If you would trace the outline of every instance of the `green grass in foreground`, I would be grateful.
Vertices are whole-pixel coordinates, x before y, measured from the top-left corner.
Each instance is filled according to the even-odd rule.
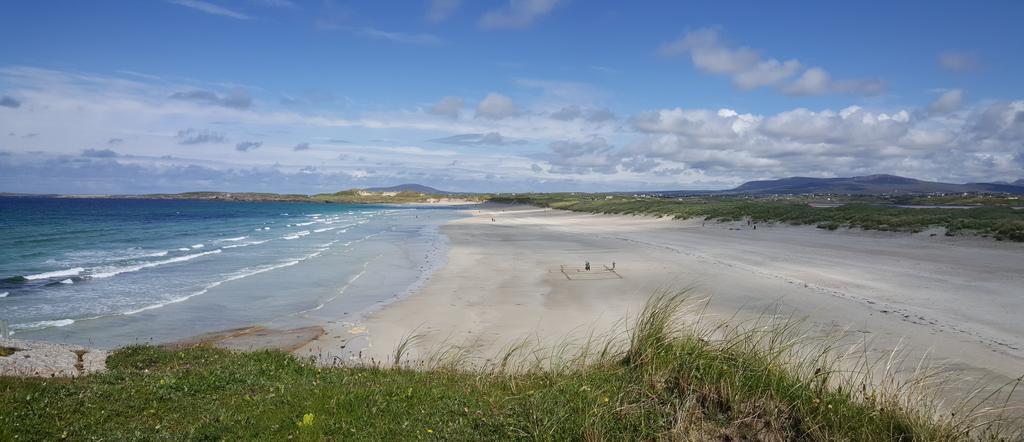
[[[723,196],[688,197],[673,199],[625,197],[594,194],[524,194],[526,195],[492,197],[490,201],[528,204],[567,210],[597,213],[671,216],[680,219],[696,218],[725,221],[736,221],[748,218],[756,222],[776,222],[797,225],[815,225],[820,228],[832,230],[853,227],[870,230],[920,232],[930,227],[945,227],[949,236],[964,232],[993,237],[998,240],[1024,241],[1024,211],[1005,206],[987,206],[969,209],[905,208],[858,203],[852,203],[837,207],[813,207],[804,203]]]
[[[236,353],[204,347],[174,350],[143,346],[127,347],[110,356],[108,372],[72,380],[0,378],[0,440],[134,440],[138,439],[333,440],[402,440],[425,439],[472,440],[516,439],[575,440],[949,440],[994,439],[999,427],[974,413],[938,414],[930,402],[912,394],[916,383],[889,384],[883,391],[868,387],[868,376],[844,376],[827,353],[795,336],[792,326],[769,325],[735,333],[721,328],[702,331],[677,325],[684,298],[677,295],[656,297],[639,318],[619,350],[611,341],[599,347],[586,345],[573,357],[557,360],[515,347],[501,361],[487,367],[468,368],[456,359],[428,364],[429,370],[373,367],[321,369],[279,352]],[[507,363],[514,359],[523,362],[514,369]]]

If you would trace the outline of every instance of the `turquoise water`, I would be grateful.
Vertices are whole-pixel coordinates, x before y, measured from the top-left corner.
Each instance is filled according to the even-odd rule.
[[[0,198],[0,319],[7,320],[16,337],[78,343],[102,347],[180,339],[202,333],[256,324],[288,327],[333,320],[350,320],[406,293],[443,262],[445,241],[437,226],[460,215],[453,209],[301,203],[257,203],[202,201],[104,199]]]

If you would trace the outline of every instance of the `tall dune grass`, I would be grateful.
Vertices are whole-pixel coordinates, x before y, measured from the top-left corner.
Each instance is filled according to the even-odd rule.
[[[898,348],[882,353],[871,351],[868,341],[851,345],[847,333],[815,334],[803,322],[787,316],[764,314],[751,321],[710,321],[705,318],[707,301],[692,300],[685,291],[657,293],[624,329],[626,334],[592,335],[550,346],[526,339],[510,346],[490,358],[472,357],[471,345],[444,344],[428,352],[430,361],[445,360],[448,364],[427,363],[427,369],[473,373],[496,382],[513,382],[523,377],[546,376],[558,382],[600,373],[612,378],[624,377],[629,382],[616,388],[625,409],[662,416],[662,428],[651,433],[671,439],[858,440],[1016,440],[1022,437],[1019,409],[997,399],[1011,397],[1021,379],[1001,386],[980,385],[961,399],[950,402],[942,392],[956,377],[925,364],[926,357],[915,363],[906,359]],[[416,369],[425,365],[397,359],[391,369]],[[409,348],[410,338],[399,347]]]

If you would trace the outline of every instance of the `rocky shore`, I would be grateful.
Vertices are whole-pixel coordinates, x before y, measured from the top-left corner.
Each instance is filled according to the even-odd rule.
[[[77,377],[106,370],[107,352],[74,345],[60,344],[12,339],[0,339],[0,376],[37,377]]]

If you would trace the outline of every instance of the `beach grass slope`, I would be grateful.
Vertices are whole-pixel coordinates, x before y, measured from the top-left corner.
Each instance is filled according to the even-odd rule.
[[[496,440],[519,439],[574,440],[1011,440],[1021,436],[1001,423],[997,410],[974,408],[940,409],[927,396],[928,382],[869,379],[871,370],[852,370],[830,355],[826,341],[809,341],[792,322],[768,322],[738,331],[722,326],[697,328],[680,324],[677,313],[687,308],[684,295],[676,294],[655,297],[629,328],[627,339],[590,342],[574,351],[539,352],[520,345],[483,364],[469,363],[458,350],[425,361],[405,361],[400,348],[391,362],[357,367],[321,368],[280,352],[237,353],[201,346],[184,349],[139,346],[125,347],[108,358],[108,372],[70,380],[0,378],[0,440],[137,440],[141,439],[340,440]]]
[[[854,202],[833,207],[815,207],[803,201],[779,200],[725,196],[699,196],[668,199],[599,194],[523,194],[494,196],[489,199],[496,202],[534,205],[572,211],[593,213],[668,216],[680,219],[698,218],[715,221],[737,221],[748,219],[757,223],[781,223],[795,225],[813,225],[823,229],[854,228],[883,231],[920,232],[932,227],[944,228],[947,236],[968,233],[1001,240],[1024,242],[1024,211],[1003,205],[985,205],[969,209],[943,208],[914,208]]]

